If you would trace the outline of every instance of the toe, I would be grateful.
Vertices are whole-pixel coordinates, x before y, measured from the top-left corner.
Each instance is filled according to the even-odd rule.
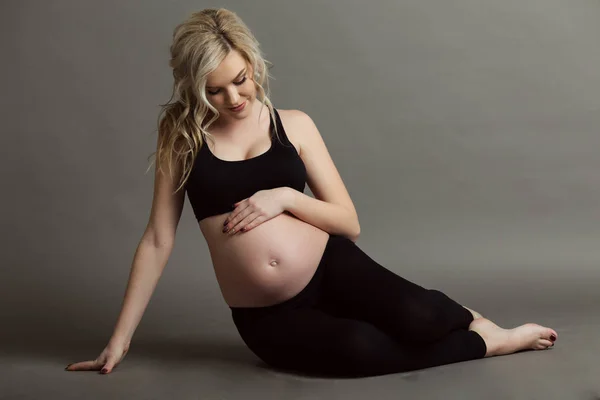
[[[555,344],[554,343],[548,340],[544,339],[540,339],[539,342],[539,344],[543,346],[545,348],[551,347]]]

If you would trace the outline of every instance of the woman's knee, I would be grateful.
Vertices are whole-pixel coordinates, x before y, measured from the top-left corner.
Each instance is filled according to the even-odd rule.
[[[378,373],[381,368],[389,363],[389,358],[394,356],[397,352],[398,345],[392,337],[371,324],[362,321],[358,321],[342,333],[334,346],[332,347],[334,360],[334,369],[340,373],[352,376],[366,376]]]
[[[278,348],[260,352],[262,360],[273,367],[310,374],[320,374],[336,376],[365,376],[378,368],[379,361],[390,352],[382,342],[381,333],[375,327],[361,321],[351,321],[337,334],[335,340],[306,343],[305,346]]]
[[[427,342],[438,339],[445,326],[445,316],[443,310],[435,305],[436,302],[424,300],[413,302],[410,306],[408,319],[404,328],[405,332],[404,336],[408,337],[412,340]]]

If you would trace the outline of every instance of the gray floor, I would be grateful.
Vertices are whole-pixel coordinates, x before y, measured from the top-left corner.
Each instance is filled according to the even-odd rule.
[[[600,367],[598,361],[600,347],[597,338],[600,333],[600,319],[594,307],[584,308],[579,307],[572,310],[535,310],[533,318],[524,318],[513,310],[485,315],[506,328],[530,321],[553,327],[560,334],[557,344],[549,350],[521,352],[516,354],[448,365],[405,373],[358,379],[334,379],[293,375],[272,369],[260,362],[245,346],[235,331],[215,337],[198,337],[191,340],[143,341],[134,342],[124,362],[111,375],[100,375],[95,372],[69,372],[62,370],[69,362],[95,357],[105,342],[69,343],[65,340],[26,338],[4,340],[0,368],[0,399],[279,399],[399,399],[425,398],[430,399],[600,399]]]

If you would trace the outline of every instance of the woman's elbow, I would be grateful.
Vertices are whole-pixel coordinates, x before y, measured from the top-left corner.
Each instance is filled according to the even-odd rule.
[[[360,228],[359,226],[355,234],[350,235],[349,239],[353,242],[356,242],[358,239],[360,235]]]

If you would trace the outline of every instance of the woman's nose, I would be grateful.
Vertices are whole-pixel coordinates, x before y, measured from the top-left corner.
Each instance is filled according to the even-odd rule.
[[[230,92],[229,95],[229,104],[233,105],[237,104],[238,101],[240,97],[238,93],[237,94],[237,90],[236,92]]]

